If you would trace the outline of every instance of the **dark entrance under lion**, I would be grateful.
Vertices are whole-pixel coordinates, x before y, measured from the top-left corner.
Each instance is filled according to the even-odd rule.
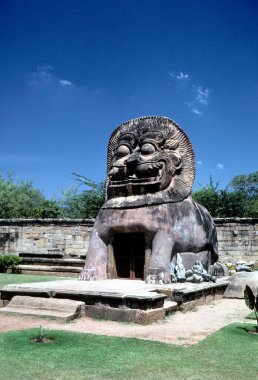
[[[120,233],[114,235],[113,242],[113,247],[117,276],[118,278],[137,279],[144,279],[145,250],[145,239],[144,234],[140,233]]]

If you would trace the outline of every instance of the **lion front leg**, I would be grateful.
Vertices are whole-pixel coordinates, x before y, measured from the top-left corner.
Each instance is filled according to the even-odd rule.
[[[80,274],[79,279],[88,281],[93,280],[102,280],[107,278],[107,247],[106,245],[99,236],[97,231],[94,227],[91,237],[89,247],[86,258],[85,266]]]
[[[173,248],[174,243],[172,238],[163,231],[158,231],[155,236],[152,243],[152,252],[150,260],[146,282],[161,284],[171,283],[170,267],[171,255]]]

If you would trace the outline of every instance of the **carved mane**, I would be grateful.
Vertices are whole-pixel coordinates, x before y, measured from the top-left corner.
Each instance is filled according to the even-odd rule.
[[[148,205],[179,202],[185,199],[190,195],[195,176],[195,161],[193,149],[188,137],[182,129],[172,120],[166,117],[152,116],[147,116],[130,120],[122,124],[115,129],[110,138],[108,146],[107,163],[107,171],[109,172],[115,149],[117,148],[119,138],[122,134],[137,130],[138,134],[144,133],[149,130],[161,131],[165,138],[169,138],[173,135],[173,140],[177,140],[179,144],[177,150],[181,157],[181,168],[171,179],[170,184],[167,189],[162,190],[155,193],[151,193],[139,195],[120,196],[111,198],[104,203],[103,208],[122,208],[139,207]],[[106,184],[107,190],[109,186],[109,179],[107,175]]]

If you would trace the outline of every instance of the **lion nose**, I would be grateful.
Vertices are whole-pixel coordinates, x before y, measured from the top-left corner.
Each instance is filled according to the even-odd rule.
[[[138,153],[136,153],[132,154],[126,161],[126,164],[129,170],[133,170],[135,169],[139,162],[139,157]]]

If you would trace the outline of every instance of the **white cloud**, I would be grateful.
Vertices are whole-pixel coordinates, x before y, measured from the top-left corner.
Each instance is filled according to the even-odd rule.
[[[52,66],[48,65],[44,65],[42,66],[38,66],[35,71],[31,74],[29,82],[27,83],[29,86],[38,87],[43,87],[55,85],[55,86],[68,87],[74,87],[73,83],[71,81],[57,78],[53,73],[54,70]]]
[[[69,80],[60,79],[59,82],[59,84],[63,87],[69,86],[73,86],[72,82],[68,81]]]
[[[183,74],[183,72],[179,72],[179,74],[175,77],[179,80],[184,80],[189,78],[189,75],[187,74]]]
[[[197,108],[193,107],[192,108],[192,112],[198,115],[202,115],[202,111],[201,113]]]
[[[203,163],[200,159],[199,161],[198,159],[197,164],[201,166]]]
[[[201,104],[204,105],[208,105],[208,98],[210,94],[210,90],[206,88],[207,89],[204,89],[200,86],[198,86],[196,90],[197,94],[196,95],[196,101]]]
[[[189,102],[185,102],[185,103],[191,110],[194,114],[198,115],[202,115],[203,113],[196,108],[196,107],[193,103]]]
[[[168,74],[172,77],[172,78],[180,80],[184,80],[189,79],[189,75],[188,74],[184,74],[184,73],[180,71],[177,75],[175,72],[172,72]]]
[[[177,81],[181,81],[182,85],[182,89],[185,93],[187,91],[190,96],[189,101],[184,103],[191,109],[191,110],[194,114],[199,115],[199,116],[204,114],[203,113],[204,107],[208,106],[208,101],[211,91],[210,89],[202,87],[202,86],[194,84],[192,80],[190,78],[189,74],[179,71],[178,73],[176,72],[170,72],[169,74],[173,79]]]
[[[192,91],[193,93],[191,102],[187,102],[185,103],[191,110],[194,114],[199,115],[203,115],[202,109],[206,106],[208,105],[208,99],[210,94],[210,90],[208,88],[204,89],[200,86],[198,86],[192,85]]]
[[[223,170],[224,169],[224,165],[221,163],[217,163],[217,167],[218,169]]]

